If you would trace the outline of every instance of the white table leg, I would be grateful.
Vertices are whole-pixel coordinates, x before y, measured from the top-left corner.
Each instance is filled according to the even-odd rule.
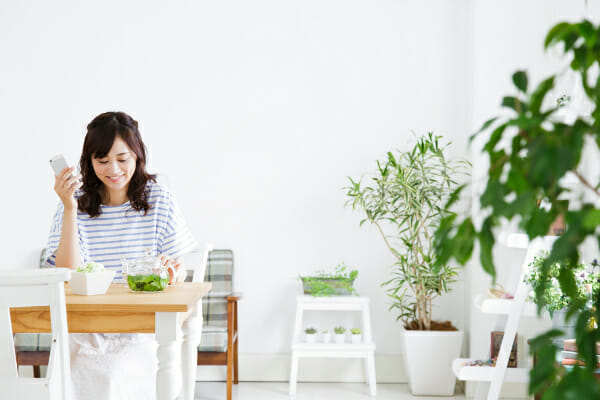
[[[158,360],[158,367],[156,379],[156,400],[174,400],[179,394],[181,390],[181,347],[179,343],[180,337],[179,322],[179,317],[178,313],[172,312],[157,312],[155,315],[155,338],[158,343],[158,348],[157,352]]]
[[[182,389],[181,400],[193,400],[195,387],[197,364],[197,349],[200,342],[203,321],[202,314],[202,305],[201,300],[196,306],[194,310],[183,323],[182,329],[183,333],[182,354]]]

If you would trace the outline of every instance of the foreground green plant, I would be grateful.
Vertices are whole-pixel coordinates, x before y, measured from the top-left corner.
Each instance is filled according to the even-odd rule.
[[[494,230],[504,220],[517,220],[520,228],[532,239],[545,235],[554,220],[560,215],[564,216],[567,230],[555,241],[551,250],[540,266],[540,278],[542,282],[548,278],[553,264],[565,262],[557,277],[562,292],[572,299],[568,307],[567,319],[576,318],[576,341],[580,358],[586,365],[566,368],[556,364],[556,350],[551,341],[562,334],[551,330],[532,341],[531,350],[537,356],[537,362],[531,373],[529,392],[542,395],[544,399],[600,399],[600,385],[594,374],[596,366],[595,343],[600,340],[600,331],[594,321],[600,321],[600,296],[595,292],[593,307],[587,307],[585,301],[579,297],[574,273],[579,262],[578,248],[587,237],[599,239],[600,211],[595,204],[600,198],[600,182],[592,180],[578,169],[586,138],[597,148],[600,143],[600,78],[597,72],[600,65],[600,27],[586,20],[578,23],[559,23],[550,30],[545,41],[545,47],[560,46],[570,61],[570,70],[581,78],[582,84],[581,90],[591,105],[591,115],[579,116],[572,122],[559,119],[557,112],[568,98],[569,94],[556,101],[546,101],[560,74],[550,76],[530,90],[526,71],[517,71],[511,76],[517,92],[503,98],[502,105],[511,115],[507,118],[494,117],[485,122],[477,134],[489,133],[482,150],[489,159],[488,178],[483,193],[479,199],[482,211],[475,221],[472,217],[461,219],[454,215],[448,215],[442,221],[436,233],[437,262],[440,269],[453,258],[462,264],[471,258],[474,246],[478,242],[481,266],[495,278],[492,250],[495,243]],[[575,207],[571,206],[571,190],[562,179],[569,173],[589,195],[576,200],[579,204]],[[535,289],[540,312],[546,285],[540,285]],[[460,197],[463,186],[455,192],[449,206]],[[540,199],[549,206],[537,208],[536,203]],[[550,107],[541,107],[547,103],[553,103]]]
[[[441,218],[449,212],[445,205],[448,196],[457,185],[455,179],[468,173],[469,164],[465,162],[450,162],[445,158],[444,151],[448,145],[440,145],[440,137],[430,133],[419,138],[415,146],[409,151],[396,153],[388,152],[385,160],[377,161],[377,170],[366,184],[351,178],[347,194],[350,198],[347,204],[362,212],[365,218],[359,223],[370,222],[376,226],[387,246],[396,259],[392,279],[383,283],[392,302],[390,309],[398,312],[397,320],[401,320],[408,329],[430,330],[432,326],[432,301],[450,290],[450,286],[457,279],[457,267],[452,267],[446,263],[438,270],[432,269],[437,257],[433,247],[433,234]]]

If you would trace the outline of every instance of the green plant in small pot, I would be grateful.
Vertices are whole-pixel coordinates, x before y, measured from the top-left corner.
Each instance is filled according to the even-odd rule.
[[[353,284],[358,275],[358,270],[350,270],[343,262],[335,266],[333,271],[322,269],[308,276],[298,276],[303,284],[303,290],[304,294],[309,294],[316,297],[325,296],[351,295],[356,293]]]
[[[409,151],[388,152],[384,159],[377,161],[377,169],[366,183],[350,178],[347,194],[350,198],[347,204],[360,211],[364,217],[360,225],[369,222],[375,226],[395,259],[391,279],[383,283],[392,302],[390,309],[398,312],[397,319],[404,326],[405,356],[415,358],[406,362],[412,394],[435,395],[453,395],[456,380],[451,369],[451,361],[460,355],[463,332],[459,332],[449,321],[439,322],[432,319],[433,300],[451,290],[451,286],[457,279],[457,267],[446,264],[439,269],[433,268],[437,258],[433,245],[433,235],[442,217],[452,214],[446,204],[450,194],[458,187],[458,179],[467,179],[471,165],[465,161],[449,161],[444,154],[448,144],[442,144],[440,136],[430,133],[418,138],[415,145]],[[440,367],[448,379],[438,380],[439,386],[432,385],[430,380],[421,378],[429,376],[432,367]],[[426,334],[422,332],[434,330],[455,331],[447,335],[448,343],[440,345],[440,335]],[[422,363],[429,359],[438,361]],[[441,360],[441,355],[449,358]]]
[[[354,344],[360,344],[362,341],[362,332],[360,328],[353,328],[350,330],[351,334],[351,342]]]
[[[339,344],[343,344],[345,341],[345,336],[346,328],[342,326],[338,326],[334,328],[334,337],[335,343]]]
[[[328,330],[324,330],[321,332],[322,342],[325,343],[329,343],[331,338],[331,335]]]
[[[305,330],[306,339],[307,343],[315,343],[316,341],[316,337],[317,329],[313,327],[310,327],[306,329]]]

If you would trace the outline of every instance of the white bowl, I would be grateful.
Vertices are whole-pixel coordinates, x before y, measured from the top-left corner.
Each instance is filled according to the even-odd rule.
[[[72,271],[69,283],[73,294],[82,295],[94,295],[106,293],[115,275],[115,271],[109,270],[105,270],[101,272],[95,272],[85,273]]]

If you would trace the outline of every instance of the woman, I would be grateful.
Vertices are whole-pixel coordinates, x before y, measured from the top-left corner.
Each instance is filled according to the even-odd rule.
[[[157,183],[155,177],[146,171],[146,150],[141,138],[137,121],[123,112],[108,112],[99,115],[88,124],[80,162],[81,175],[73,175],[74,167],[65,168],[55,179],[54,189],[61,201],[55,214],[48,241],[48,265],[76,269],[82,262],[95,261],[117,272],[116,276],[121,277],[121,259],[138,259],[147,251],[160,258],[167,265],[180,266],[179,258],[194,248],[197,244],[187,227],[172,194]],[[151,399],[155,397],[156,345],[151,335],[71,334],[70,338],[73,388],[76,399]]]

